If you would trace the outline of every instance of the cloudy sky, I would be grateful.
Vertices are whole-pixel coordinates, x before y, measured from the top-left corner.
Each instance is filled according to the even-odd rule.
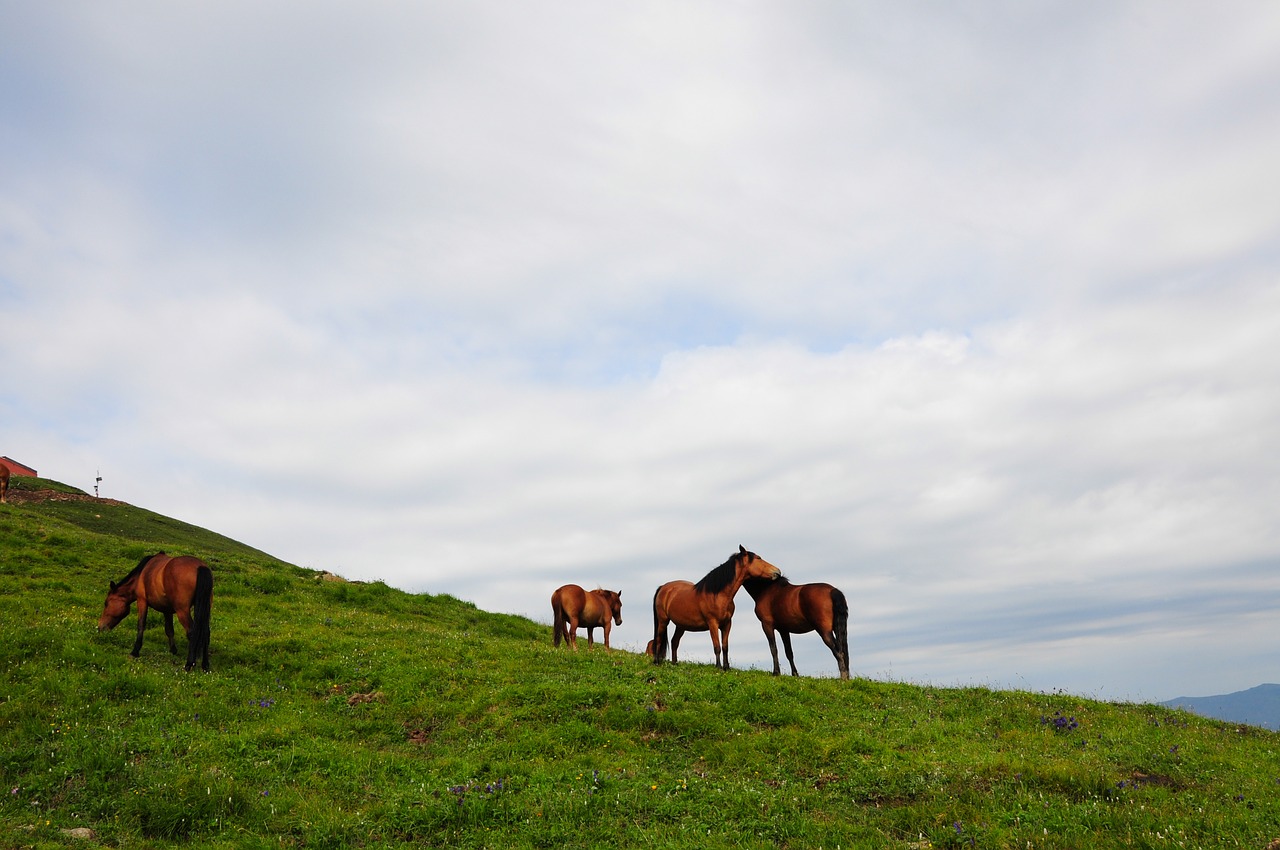
[[[650,635],[652,589],[671,578],[698,579],[743,543],[799,581],[832,581],[850,597],[853,672],[881,679],[1067,691],[1123,701],[1222,693],[1280,679],[1280,6],[1269,3],[313,3],[0,3],[0,451],[67,483],[150,508],[225,533],[290,562],[550,621],[549,593],[565,582],[622,589],[626,616],[614,643],[639,649]],[[768,664],[768,649],[743,593],[732,641],[735,666]],[[814,636],[796,639],[802,673],[832,675],[836,665]],[[710,662],[707,636],[689,635],[684,657]]]

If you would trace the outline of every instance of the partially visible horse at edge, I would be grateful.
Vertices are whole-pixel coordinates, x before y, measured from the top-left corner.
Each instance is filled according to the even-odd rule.
[[[170,652],[177,655],[173,623],[175,613],[189,638],[185,670],[190,671],[199,659],[203,670],[209,671],[210,620],[213,588],[213,573],[205,562],[193,556],[169,556],[161,552],[154,555],[143,557],[135,568],[119,582],[111,582],[98,627],[99,632],[107,631],[118,625],[128,614],[131,606],[136,600],[138,608],[137,636],[130,655],[138,658],[142,644],[148,611],[152,609],[164,614],[165,630]]]
[[[10,477],[11,473],[9,467],[0,461],[0,503],[5,502],[10,483]]]
[[[610,649],[610,633],[612,625],[622,625],[622,611],[621,592],[602,589],[587,591],[575,584],[567,584],[557,589],[550,598],[553,614],[554,646],[559,647],[563,638],[567,641],[569,646],[577,651],[576,632],[579,627],[587,628],[589,647],[593,646],[594,627],[603,627],[605,649]]]
[[[755,612],[767,637],[772,656],[775,676],[781,673],[774,631],[780,633],[793,676],[799,676],[794,660],[790,635],[815,631],[835,657],[841,678],[849,679],[849,658],[847,624],[848,608],[845,596],[838,588],[826,583],[793,584],[783,575],[772,581],[749,578],[742,584],[755,601]]]
[[[672,664],[677,663],[677,647],[685,631],[710,631],[717,669],[729,670],[729,635],[735,608],[733,598],[746,579],[772,580],[781,575],[781,570],[740,545],[739,551],[696,583],[680,580],[665,583],[656,590],[653,601],[654,617],[653,663],[658,664],[665,660],[668,649],[667,627],[673,622],[676,627],[670,646]]]

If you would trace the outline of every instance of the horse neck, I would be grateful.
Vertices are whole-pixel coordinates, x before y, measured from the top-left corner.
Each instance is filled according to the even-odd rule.
[[[116,584],[115,593],[129,600],[133,600],[137,594],[137,590],[141,582],[141,571],[126,577]]]
[[[731,598],[735,595],[742,586],[748,577],[748,569],[750,561],[744,556],[739,558],[735,566],[735,573],[733,578],[726,587],[724,592]]]
[[[758,602],[772,584],[763,579],[752,577],[748,578],[744,577],[742,584],[753,599]]]

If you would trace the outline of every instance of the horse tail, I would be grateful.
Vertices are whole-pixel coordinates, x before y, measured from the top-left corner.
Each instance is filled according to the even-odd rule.
[[[552,597],[551,601],[553,610],[553,641],[555,647],[559,647],[564,636],[563,631],[564,609],[561,595],[558,590]]]
[[[197,660],[202,660],[204,669],[208,669],[207,657],[210,644],[211,624],[210,625],[213,588],[213,579],[212,572],[208,566],[202,564],[197,568],[196,587],[192,603],[192,629],[189,635],[187,669],[193,667]]]
[[[848,615],[848,607],[846,597],[840,589],[832,588],[833,628],[833,637],[840,654],[838,661],[843,679],[848,677],[849,665],[848,631],[847,627]]]
[[[658,664],[665,660],[668,649],[667,629],[665,625],[659,626],[660,622],[658,597],[662,588],[660,587],[655,591],[653,604],[654,618],[654,636],[652,644],[653,650],[653,663]]]

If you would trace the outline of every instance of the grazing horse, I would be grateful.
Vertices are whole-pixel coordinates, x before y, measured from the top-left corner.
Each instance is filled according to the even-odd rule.
[[[734,609],[733,597],[747,578],[771,580],[781,575],[778,568],[741,546],[738,552],[695,584],[684,580],[668,582],[657,589],[654,596],[654,621],[653,660],[656,665],[665,659],[668,649],[667,626],[673,622],[676,627],[670,646],[672,664],[677,663],[677,647],[685,631],[709,631],[715,655],[716,667],[729,670],[728,641]]]
[[[11,473],[9,468],[4,463],[0,463],[0,503],[5,502],[10,482],[10,477]]]
[[[132,603],[136,600],[138,605],[137,637],[130,655],[139,656],[145,630],[148,610],[152,608],[164,614],[166,635],[171,654],[177,654],[172,617],[177,616],[187,634],[188,644],[186,670],[191,670],[198,659],[206,672],[209,668],[210,619],[213,587],[213,579],[211,569],[200,559],[189,556],[171,557],[162,552],[144,557],[120,583],[112,582],[97,629],[101,632],[112,629],[128,615]]]
[[[824,583],[793,584],[781,575],[773,581],[750,578],[742,584],[755,601],[755,612],[767,637],[773,659],[775,677],[781,673],[774,631],[780,632],[793,677],[798,675],[792,650],[791,635],[815,631],[834,655],[842,679],[849,680],[849,658],[847,628],[848,610],[845,595],[832,585]]]
[[[601,589],[586,591],[576,584],[567,584],[556,590],[551,597],[553,615],[554,645],[558,647],[563,637],[576,652],[576,631],[580,626],[588,629],[588,646],[593,646],[594,627],[603,627],[605,648],[610,649],[610,633],[612,625],[622,625],[622,611],[621,592]]]

